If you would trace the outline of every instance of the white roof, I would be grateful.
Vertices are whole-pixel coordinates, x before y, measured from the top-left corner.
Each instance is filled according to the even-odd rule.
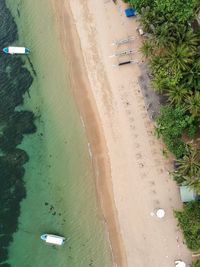
[[[47,235],[46,242],[49,243],[58,245],[62,245],[63,243],[63,238],[62,237],[58,237],[50,235]]]
[[[8,47],[8,51],[9,53],[20,54],[24,54],[25,52],[25,47],[10,47],[12,46]]]

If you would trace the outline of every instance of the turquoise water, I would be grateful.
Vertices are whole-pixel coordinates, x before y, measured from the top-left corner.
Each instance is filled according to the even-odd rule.
[[[84,130],[70,90],[69,79],[58,36],[55,29],[55,19],[50,0],[36,0],[32,1],[22,0],[7,0],[7,4],[11,10],[18,26],[19,36],[18,45],[25,45],[31,49],[30,62],[24,57],[26,66],[32,74],[34,79],[28,94],[26,94],[24,105],[19,108],[31,110],[36,114],[37,133],[31,135],[27,135],[19,147],[26,150],[30,158],[29,162],[25,166],[26,171],[24,178],[27,194],[26,198],[21,203],[21,211],[19,219],[18,230],[14,235],[14,239],[10,246],[9,253],[9,262],[12,267],[32,267],[55,266],[84,267],[88,266],[103,267],[112,266],[111,255],[106,232],[96,195],[95,180]],[[44,244],[39,238],[41,234],[46,232],[58,234],[71,238],[63,247],[54,247]]]

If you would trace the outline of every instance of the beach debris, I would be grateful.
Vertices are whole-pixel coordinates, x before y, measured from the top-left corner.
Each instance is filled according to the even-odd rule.
[[[130,60],[126,61],[117,63],[119,64],[111,65],[114,67],[125,65],[130,64],[136,64],[140,63],[136,60]]]
[[[113,45],[117,45],[117,46],[131,42],[135,39],[134,36],[128,36],[128,37],[124,39],[116,40],[116,41],[111,44]]]
[[[110,58],[120,56],[124,56],[129,55],[137,51],[133,49],[129,49],[127,50],[117,52],[114,54],[110,56]]]
[[[126,10],[125,8],[125,13],[126,17],[131,17],[136,16],[136,10],[133,8],[127,8]]]
[[[142,28],[138,27],[136,29],[140,36],[143,36],[144,34],[144,32]]]

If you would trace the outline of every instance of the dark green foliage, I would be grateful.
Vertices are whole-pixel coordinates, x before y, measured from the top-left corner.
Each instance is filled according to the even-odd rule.
[[[178,220],[178,223],[183,232],[184,237],[186,241],[187,245],[191,250],[196,251],[200,249],[200,202],[191,202],[184,205],[183,211],[175,211],[175,216]]]
[[[177,158],[181,158],[182,156],[186,154],[187,150],[186,149],[186,145],[181,139],[184,132],[191,128],[190,127],[194,125],[194,122],[189,115],[187,115],[185,110],[180,108],[175,108],[170,106],[166,106],[166,107],[161,108],[160,115],[157,117],[156,122],[156,132],[159,138],[161,135],[169,151],[175,154]]]
[[[198,10],[200,5],[198,0],[175,0],[177,1],[169,0],[164,0],[166,1],[158,0],[153,0],[155,1],[147,0],[130,0],[129,2],[136,8],[141,15],[145,15],[143,13],[143,9],[147,7],[149,7],[150,11],[149,13],[150,21],[155,21],[155,23],[159,23],[160,24],[166,22],[180,23],[185,23],[189,21],[193,18],[195,14]]]

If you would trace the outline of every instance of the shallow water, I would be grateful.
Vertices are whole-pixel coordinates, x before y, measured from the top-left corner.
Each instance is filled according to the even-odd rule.
[[[25,166],[25,174],[26,198],[22,201],[18,227],[18,231],[14,235],[14,241],[10,244],[9,255],[9,262],[12,267],[29,267],[57,266],[84,267],[88,266],[103,267],[112,266],[108,239],[96,196],[95,181],[84,130],[69,87],[69,81],[59,39],[55,29],[54,14],[49,0],[36,0],[32,1],[18,0],[7,0],[8,5],[12,12],[18,25],[19,37],[18,45],[25,45],[31,49],[30,59],[24,58],[26,66],[30,71],[34,79],[31,87],[25,98],[25,104],[19,109],[30,109],[36,114],[37,133],[26,136],[19,148],[26,150],[30,159]],[[44,232],[59,234],[71,238],[63,247],[54,247],[44,244],[39,237]]]

